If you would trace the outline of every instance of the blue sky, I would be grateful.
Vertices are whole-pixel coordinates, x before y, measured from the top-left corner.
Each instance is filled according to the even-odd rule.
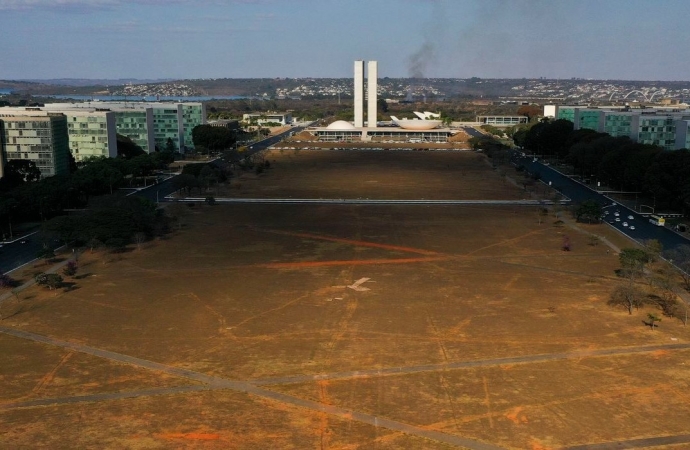
[[[0,0],[0,79],[91,78],[225,78],[256,77],[351,77],[354,59],[378,60],[380,77],[406,77],[414,74],[432,77],[518,78],[523,77],[670,80],[690,80],[690,1],[684,0]]]

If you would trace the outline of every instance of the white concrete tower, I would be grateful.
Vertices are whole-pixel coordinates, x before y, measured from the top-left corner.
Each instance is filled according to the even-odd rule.
[[[368,128],[375,128],[377,124],[377,77],[378,79],[377,61],[368,61],[367,66],[367,88],[368,92],[367,99],[367,114]]]
[[[354,62],[354,127],[363,127],[364,123],[364,61],[360,60]]]

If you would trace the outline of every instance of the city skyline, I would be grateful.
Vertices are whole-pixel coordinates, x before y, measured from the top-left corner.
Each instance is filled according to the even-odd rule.
[[[95,78],[136,78],[159,79],[211,78],[320,77],[348,78],[353,60],[378,60],[382,66],[379,77],[498,78],[565,78],[651,80],[688,80],[690,49],[680,44],[690,38],[684,19],[690,11],[690,4],[682,0],[625,0],[565,2],[514,0],[381,0],[373,1],[297,0],[290,2],[271,0],[0,0],[0,26],[4,31],[4,61],[0,68],[0,79]]]

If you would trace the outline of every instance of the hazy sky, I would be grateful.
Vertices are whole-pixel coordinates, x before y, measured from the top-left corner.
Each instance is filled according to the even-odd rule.
[[[690,1],[686,0],[0,0],[0,79],[37,78],[234,78],[246,77],[351,77],[354,59],[378,60],[380,76],[477,77],[496,78],[525,77],[663,80],[690,80]]]

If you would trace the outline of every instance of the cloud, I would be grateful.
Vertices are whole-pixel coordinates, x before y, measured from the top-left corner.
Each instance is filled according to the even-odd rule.
[[[87,12],[93,10],[111,9],[119,6],[132,5],[167,6],[174,4],[205,5],[204,4],[228,5],[233,3],[238,4],[244,4],[265,3],[269,0],[161,0],[0,0],[0,11],[24,11],[41,9],[41,10],[64,11],[75,12],[73,11]]]

